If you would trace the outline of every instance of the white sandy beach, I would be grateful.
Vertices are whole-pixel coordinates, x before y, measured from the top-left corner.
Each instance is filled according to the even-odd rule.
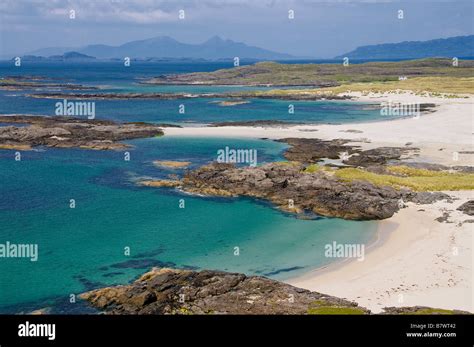
[[[296,286],[353,300],[375,312],[380,312],[383,307],[420,305],[448,309],[458,309],[474,312],[473,271],[473,236],[474,224],[464,221],[474,218],[455,210],[465,201],[474,199],[474,191],[446,192],[458,199],[451,203],[441,201],[431,205],[409,205],[391,218],[379,223],[379,240],[367,250],[364,262],[353,261],[330,265],[324,269],[315,270],[288,282]],[[383,146],[412,146],[420,149],[416,160],[453,166],[474,164],[473,145],[474,98],[455,98],[422,97],[410,93],[369,95],[365,96],[354,93],[358,100],[376,102],[387,101],[409,103],[435,103],[437,107],[435,112],[422,115],[419,119],[409,118],[369,123],[337,125],[304,125],[284,127],[210,127],[166,128],[165,135],[270,138],[301,137],[327,139],[346,138],[365,149]],[[434,220],[442,216],[444,211],[449,213],[448,223]],[[454,152],[459,153],[455,161]]]
[[[447,309],[457,309],[473,312],[473,291],[472,280],[473,224],[465,221],[473,218],[455,209],[462,203],[474,198],[473,192],[446,192],[459,199],[452,203],[440,202],[429,205],[416,205],[410,203],[408,207],[401,210],[393,217],[379,223],[379,239],[373,246],[367,248],[364,261],[348,261],[341,263],[335,263],[323,269],[315,270],[300,277],[287,281],[292,285],[353,300],[377,313],[384,307],[397,306],[426,306]],[[449,213],[448,223],[434,220],[442,216],[444,211]]]
[[[474,165],[474,156],[461,153],[465,151],[472,151],[474,97],[456,99],[433,97],[423,97],[407,93],[393,94],[385,94],[362,96],[358,93],[351,94],[361,101],[379,102],[386,101],[408,103],[436,103],[437,107],[436,112],[425,114],[417,119],[411,118],[367,123],[336,125],[303,125],[283,127],[248,127],[244,126],[230,127],[200,127],[164,128],[166,135],[217,137],[235,137],[266,138],[275,139],[289,137],[297,137],[327,139],[343,138],[350,139],[364,149],[383,146],[403,146],[410,142],[412,146],[420,148],[420,160],[449,165]],[[458,152],[458,161],[453,163],[453,152]],[[358,132],[345,132],[348,130],[355,130]]]

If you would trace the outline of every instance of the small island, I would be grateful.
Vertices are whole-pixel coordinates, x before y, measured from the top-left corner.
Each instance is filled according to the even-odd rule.
[[[0,123],[12,123],[13,125],[0,127],[0,149],[8,149],[27,150],[37,146],[41,146],[61,148],[77,148],[101,150],[119,150],[131,147],[119,141],[158,136],[163,136],[163,131],[159,126],[143,123],[117,123],[106,120],[93,120],[68,117],[59,117],[24,115],[0,115]],[[14,124],[21,124],[27,126],[18,126]]]

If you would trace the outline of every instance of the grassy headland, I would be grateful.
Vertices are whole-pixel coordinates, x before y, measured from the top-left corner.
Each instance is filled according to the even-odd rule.
[[[216,85],[257,85],[280,86],[301,86],[332,87],[352,83],[387,82],[398,81],[400,76],[405,76],[409,79],[417,77],[446,77],[459,78],[474,77],[474,61],[459,61],[458,66],[453,66],[451,59],[422,59],[409,61],[391,62],[374,62],[344,66],[340,64],[281,64],[273,62],[262,62],[251,65],[219,70],[212,72],[206,72],[166,75],[154,78],[146,82],[152,84],[193,84]]]
[[[474,190],[474,174],[469,173],[438,171],[411,168],[406,166],[387,166],[387,174],[382,174],[371,172],[358,168],[342,168],[334,172],[334,175],[342,180],[349,181],[359,180],[366,181],[378,186],[389,186],[397,189],[404,188],[408,188],[415,191],[443,191],[470,190]]]

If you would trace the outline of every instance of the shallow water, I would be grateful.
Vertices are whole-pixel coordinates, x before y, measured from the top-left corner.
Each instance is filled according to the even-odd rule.
[[[15,151],[0,149],[0,242],[39,244],[39,260],[0,258],[0,313],[13,313],[54,305],[59,313],[71,312],[71,308],[58,304],[67,301],[69,295],[105,285],[127,282],[154,266],[217,269],[263,275],[278,279],[288,278],[328,263],[324,255],[324,245],[336,241],[340,243],[368,243],[375,233],[375,223],[325,218],[302,220],[274,208],[266,202],[243,198],[214,198],[194,196],[172,189],[139,187],[135,182],[141,178],[167,178],[171,175],[182,175],[184,171],[155,167],[153,160],[175,160],[190,161],[192,169],[217,159],[218,148],[257,149],[259,163],[283,159],[282,152],[287,146],[282,143],[262,140],[166,137],[130,141],[130,161],[124,161],[124,151],[99,151],[43,148],[22,152],[21,161],[14,161]],[[179,101],[149,100],[113,100],[96,102],[96,117],[127,121],[173,122],[189,125],[216,121],[270,119],[310,122],[358,122],[377,118],[379,114],[363,105],[345,102],[295,102],[279,100],[253,100],[248,104],[223,108],[209,99],[186,99],[186,114],[178,114]],[[88,66],[56,64],[24,65],[20,73],[58,78],[78,83],[100,85],[116,91],[155,91],[161,88],[137,85],[139,79],[167,72],[210,71],[219,67],[214,65],[164,66],[153,64],[125,71],[114,64]],[[25,96],[29,91],[0,91],[0,113],[54,114],[55,100],[29,98]],[[0,76],[11,75],[20,72],[0,62]],[[289,115],[287,111],[290,102],[295,105],[295,115]],[[203,87],[209,90],[226,90],[236,87]],[[180,90],[201,91],[202,87],[184,87]],[[75,312],[87,312],[86,308],[78,304]],[[178,91],[181,87],[173,86],[160,89]],[[71,199],[75,200],[76,208],[70,208]],[[130,255],[123,254],[126,247],[130,247]],[[184,199],[185,207],[180,209],[180,199]],[[235,247],[239,247],[240,255],[234,255]]]

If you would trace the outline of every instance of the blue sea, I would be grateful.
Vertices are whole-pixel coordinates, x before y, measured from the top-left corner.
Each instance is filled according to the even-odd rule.
[[[324,257],[324,245],[335,241],[339,243],[368,243],[374,238],[376,222],[360,222],[321,217],[311,220],[304,220],[278,210],[264,201],[246,198],[215,198],[186,194],[171,188],[153,188],[137,186],[136,181],[145,178],[167,178],[171,175],[182,176],[185,170],[160,168],[152,163],[156,160],[179,160],[191,162],[190,170],[216,160],[218,150],[227,147],[257,149],[259,163],[284,160],[285,144],[261,139],[198,138],[165,136],[130,141],[130,161],[124,160],[124,151],[101,151],[42,148],[21,152],[21,161],[15,161],[15,151],[0,149],[0,243],[36,243],[39,248],[39,260],[0,258],[0,313],[18,313],[48,306],[56,313],[89,313],[83,303],[70,304],[68,296],[101,286],[127,283],[154,266],[233,271],[283,280],[327,264],[332,260]],[[249,104],[221,107],[211,99],[186,99],[186,114],[179,114],[178,106],[183,100],[96,101],[96,118],[123,121],[172,122],[186,126],[217,121],[272,119],[311,123],[345,123],[377,120],[378,114],[363,104],[344,102],[301,102],[281,100],[252,100]],[[77,83],[103,87],[98,92],[192,92],[238,90],[238,87],[150,86],[139,84],[143,79],[163,74],[214,70],[227,67],[228,63],[195,63],[191,64],[143,63],[126,68],[119,63],[69,64],[26,64],[19,69],[9,63],[0,63],[0,76],[23,75],[45,76],[53,81]],[[27,94],[44,91],[0,91],[0,113],[54,114],[55,100],[29,98]],[[295,114],[289,115],[287,111],[289,102],[295,104]],[[75,201],[75,209],[70,206],[71,198]],[[234,255],[235,247],[239,248],[239,255]]]

